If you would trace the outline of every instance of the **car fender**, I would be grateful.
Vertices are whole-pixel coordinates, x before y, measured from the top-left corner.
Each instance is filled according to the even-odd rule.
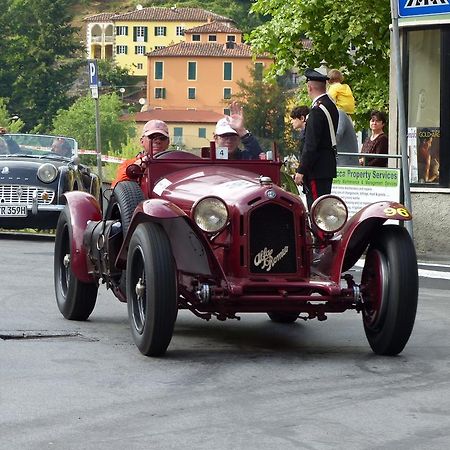
[[[87,256],[87,250],[83,244],[83,234],[89,221],[99,221],[102,217],[99,203],[96,198],[86,192],[78,191],[72,191],[64,194],[69,211],[72,230],[71,255],[71,268],[77,279],[83,282],[91,282],[95,279],[88,273]]]
[[[324,251],[317,266],[320,272],[330,277],[332,281],[339,283],[342,273],[350,269],[360,258],[377,231],[387,220],[397,220],[402,222],[412,220],[412,215],[405,206],[397,202],[385,201],[369,204],[349,219],[342,229],[332,238],[331,243]]]
[[[225,279],[224,273],[212,250],[211,246],[202,232],[186,213],[179,207],[164,199],[149,199],[139,204],[134,213],[128,231],[118,255],[115,265],[120,268],[125,268],[129,242],[134,231],[139,224],[146,222],[154,222],[161,225],[169,238],[177,268],[180,272],[193,273],[208,277]]]

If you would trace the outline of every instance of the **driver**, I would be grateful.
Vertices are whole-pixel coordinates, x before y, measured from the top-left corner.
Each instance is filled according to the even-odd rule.
[[[159,153],[168,149],[170,142],[168,125],[160,120],[150,120],[144,125],[142,135],[140,140],[143,150],[135,157],[127,160],[120,164],[117,171],[116,177],[112,183],[111,187],[113,187],[120,181],[129,180],[126,174],[127,167],[133,164],[141,165],[143,156],[150,153],[150,152],[153,147],[153,154]]]
[[[67,140],[61,137],[59,137],[54,139],[52,144],[51,149],[52,152],[61,156],[67,157],[71,157],[72,155],[72,149],[70,145],[67,141]]]

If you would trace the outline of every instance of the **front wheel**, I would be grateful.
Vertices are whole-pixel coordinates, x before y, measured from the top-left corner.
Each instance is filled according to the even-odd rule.
[[[380,229],[378,234],[369,247],[365,260],[361,281],[361,292],[363,305],[362,314],[365,333],[372,350],[378,355],[396,355],[403,350],[411,334],[415,319],[418,297],[418,274],[416,253],[412,239],[405,228],[395,225],[384,225]]]
[[[87,319],[94,309],[96,302],[98,287],[97,283],[85,283],[78,280],[71,269],[71,255],[72,227],[70,219],[70,213],[67,207],[61,213],[57,224],[55,241],[54,264],[54,282],[57,304],[60,311],[66,319],[83,321]]]
[[[159,356],[164,354],[171,340],[177,313],[177,299],[176,270],[169,240],[165,232],[158,224],[150,223],[141,223],[136,228],[130,240],[127,262],[126,283],[128,312],[131,330],[134,341],[139,350],[146,356]]]

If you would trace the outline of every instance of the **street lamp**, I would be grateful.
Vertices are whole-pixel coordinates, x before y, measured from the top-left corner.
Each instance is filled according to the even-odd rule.
[[[119,91],[121,94],[122,101],[123,103],[124,91],[125,93],[125,88],[121,87],[120,89],[119,87]]]

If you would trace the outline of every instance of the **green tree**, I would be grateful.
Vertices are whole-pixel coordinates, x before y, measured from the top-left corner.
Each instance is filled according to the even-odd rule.
[[[247,127],[258,139],[260,143],[266,150],[270,150],[273,142],[276,142],[281,155],[285,153],[284,137],[285,127],[284,117],[286,110],[286,97],[279,83],[272,81],[264,80],[261,73],[256,69],[251,69],[251,82],[246,82],[242,80],[237,82],[241,91],[232,98],[240,102],[244,108],[245,122]]]
[[[276,62],[271,75],[287,73],[285,72],[296,67],[302,71],[307,67],[318,67],[324,58],[330,68],[344,68],[346,80],[353,90],[357,104],[355,117],[361,126],[367,126],[367,112],[372,109],[387,109],[389,84],[389,52],[390,46],[389,35],[390,13],[389,3],[381,2],[377,8],[371,8],[369,12],[367,0],[360,0],[337,2],[333,0],[294,0],[290,2],[283,0],[257,0],[252,7],[252,11],[271,17],[270,21],[258,27],[250,33],[250,42],[256,53],[269,52],[275,57]],[[309,39],[312,43],[312,48],[304,47],[304,39]]]
[[[15,112],[25,121],[25,129],[41,132],[50,129],[53,117],[59,109],[69,107],[71,100],[66,93],[76,76],[77,67],[85,62],[78,58],[81,47],[75,28],[71,24],[72,17],[70,11],[76,0],[0,0],[0,6],[3,6],[0,23],[2,31],[2,37],[0,47],[0,97],[9,97],[8,109],[10,113]]]
[[[59,110],[53,122],[54,124],[53,134],[60,135],[64,135],[73,137],[78,141],[80,148],[93,150],[96,149],[96,131],[95,108],[94,100],[89,97],[80,97],[68,110]],[[101,134],[102,153],[107,154],[107,153],[120,154],[122,146],[126,145],[130,138],[134,136],[135,132],[135,127],[133,122],[129,121],[120,120],[122,105],[120,98],[114,94],[101,95],[99,99],[100,130]]]
[[[0,127],[6,128],[8,132],[13,133],[20,132],[24,124],[22,120],[16,116],[11,116],[7,108],[7,100],[0,97]]]

